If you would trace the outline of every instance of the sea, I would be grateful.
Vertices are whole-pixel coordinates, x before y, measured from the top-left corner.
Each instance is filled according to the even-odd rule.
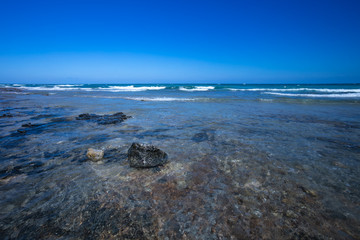
[[[360,84],[126,84],[0,84],[0,239],[360,239]],[[134,142],[153,145],[168,154],[168,162],[162,166],[141,169],[130,167],[127,159],[129,146]],[[111,115],[119,112],[129,116],[126,120],[103,125],[98,122],[79,118],[81,114]],[[98,162],[90,161],[86,155],[88,148],[104,150],[104,158]]]

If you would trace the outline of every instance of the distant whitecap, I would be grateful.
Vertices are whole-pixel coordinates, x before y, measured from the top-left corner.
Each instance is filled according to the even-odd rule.
[[[165,97],[133,97],[128,97],[124,98],[124,99],[140,101],[195,101],[198,99],[196,98],[183,98]]]
[[[135,87],[132,85],[129,86],[112,86],[105,88],[98,88],[98,89],[103,91],[120,92],[135,92],[139,91],[156,90],[162,90],[167,88],[164,86],[147,86]]]
[[[322,98],[358,98],[360,97],[360,93],[351,93],[335,94],[337,93],[331,94],[307,94],[303,93],[301,94],[287,93],[269,92],[264,92],[264,94],[268,94],[280,96],[297,97],[303,97]]]
[[[190,91],[188,92],[197,91],[206,91],[215,89],[215,87],[213,86],[195,86],[197,87],[193,88],[180,87],[179,90],[184,91]]]

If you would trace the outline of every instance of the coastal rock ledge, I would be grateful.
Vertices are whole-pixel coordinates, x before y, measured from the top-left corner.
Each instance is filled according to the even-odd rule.
[[[136,143],[132,143],[132,144],[128,151],[128,159],[130,166],[130,167],[139,168],[149,168],[154,167],[165,164],[168,160],[168,154],[163,151],[152,145],[142,144]]]
[[[114,124],[120,123],[129,118],[131,118],[131,116],[127,116],[123,113],[121,112],[116,113],[111,115],[101,115],[91,114],[87,113],[81,114],[77,117],[76,116],[76,120],[85,120],[95,122],[101,125],[105,125]]]

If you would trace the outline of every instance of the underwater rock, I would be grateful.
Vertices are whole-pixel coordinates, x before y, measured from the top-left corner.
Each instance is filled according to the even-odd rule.
[[[91,160],[95,162],[99,161],[103,158],[104,154],[104,151],[102,150],[98,150],[91,148],[90,147],[87,151],[87,152],[86,156]]]
[[[0,91],[5,92],[23,92],[23,90],[18,88],[8,87],[4,88],[0,88]]]
[[[111,115],[99,115],[86,113],[84,114],[80,114],[77,118],[76,116],[76,120],[84,120],[93,121],[99,124],[103,125],[120,123],[129,118],[131,117],[129,116],[127,116],[121,112],[116,113]]]
[[[137,143],[132,143],[132,144],[128,151],[128,159],[130,166],[130,167],[141,168],[147,168],[154,167],[165,164],[168,160],[168,155],[163,151],[152,145],[141,144]]]
[[[309,189],[308,189],[303,186],[299,185],[298,187],[305,193],[312,197],[316,197],[318,196],[316,192],[316,191]]]
[[[205,132],[201,132],[203,133],[196,133],[192,138],[192,140],[196,142],[200,142],[207,141],[209,138],[208,134]]]

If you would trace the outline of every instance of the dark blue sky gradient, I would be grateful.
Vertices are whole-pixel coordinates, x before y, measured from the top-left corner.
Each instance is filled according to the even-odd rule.
[[[262,1],[258,0],[236,1],[110,1],[31,1],[1,0],[0,5],[0,82],[9,83],[103,83],[179,83],[183,82],[194,83],[293,83],[360,82],[360,1],[305,0]]]

